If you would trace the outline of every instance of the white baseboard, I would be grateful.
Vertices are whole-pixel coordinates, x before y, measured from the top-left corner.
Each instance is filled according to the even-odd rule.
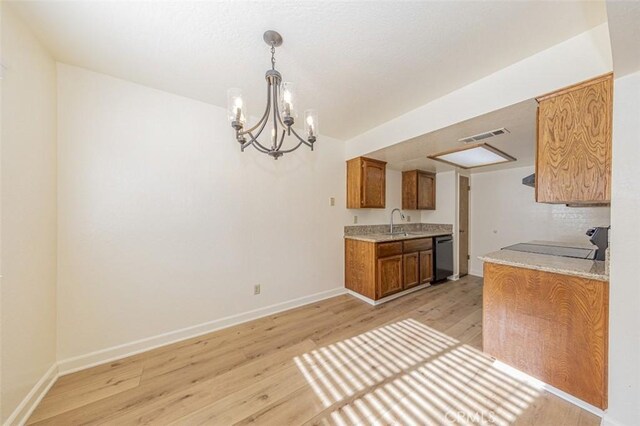
[[[423,284],[412,288],[386,297],[378,300],[374,300],[346,288],[346,293],[359,299],[369,304],[374,306],[382,304],[400,297],[405,295],[431,286],[431,284]]]
[[[550,385],[500,361],[495,360],[493,364],[497,369],[506,374],[517,379],[522,380],[538,389],[544,390],[561,398],[579,407],[596,415],[601,418],[605,416],[605,411]]]
[[[483,271],[481,268],[480,270],[470,269],[469,272],[470,275],[473,275],[479,277],[483,277]]]
[[[337,288],[330,290],[261,308],[251,311],[226,317],[201,324],[169,332],[101,350],[75,357],[65,359],[58,362],[59,375],[64,375],[120,359],[146,351],[236,325],[287,310],[323,300],[329,298],[345,294],[345,288]]]
[[[58,369],[56,363],[54,363],[37,382],[26,396],[7,419],[4,425],[7,426],[21,426],[25,424],[37,406],[58,378]]]

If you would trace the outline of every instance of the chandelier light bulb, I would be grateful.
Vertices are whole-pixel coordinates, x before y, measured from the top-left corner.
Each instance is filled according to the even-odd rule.
[[[318,127],[318,115],[316,110],[311,109],[305,111],[305,123],[304,121],[305,128],[305,132],[308,138],[315,140],[319,132]]]
[[[308,116],[306,120],[307,125],[308,129],[308,132],[307,132],[309,136],[313,136],[314,132],[313,119],[311,116]]]
[[[283,94],[283,99],[285,106],[285,113],[286,115],[290,115],[291,103],[291,99],[292,97],[290,92],[286,91]]]

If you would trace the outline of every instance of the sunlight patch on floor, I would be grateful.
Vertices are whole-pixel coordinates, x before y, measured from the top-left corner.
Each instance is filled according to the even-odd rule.
[[[412,319],[405,319],[315,350],[294,358],[297,366],[325,408],[322,414],[315,419],[326,423],[340,425],[367,424],[401,424],[405,425],[444,424],[510,424],[543,392],[522,380],[516,379],[494,367],[493,361],[479,351]]]

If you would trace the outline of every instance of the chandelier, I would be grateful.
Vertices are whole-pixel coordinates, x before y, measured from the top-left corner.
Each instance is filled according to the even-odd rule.
[[[252,146],[259,151],[269,155],[276,160],[283,155],[294,151],[304,144],[312,150],[318,133],[318,116],[316,110],[305,110],[304,115],[304,130],[306,139],[304,139],[294,130],[293,126],[297,117],[296,108],[295,87],[293,83],[282,81],[282,76],[275,68],[275,48],[281,45],[283,41],[282,37],[278,32],[270,30],[264,33],[263,39],[271,48],[271,69],[267,70],[265,77],[267,84],[267,100],[266,107],[261,119],[253,127],[248,127],[247,122],[248,114],[242,98],[241,90],[236,88],[229,89],[227,94],[229,119],[235,131],[235,137],[243,153],[246,147]],[[269,143],[262,143],[257,140],[270,122],[270,138]],[[283,149],[285,136],[294,137],[294,144],[291,148]]]

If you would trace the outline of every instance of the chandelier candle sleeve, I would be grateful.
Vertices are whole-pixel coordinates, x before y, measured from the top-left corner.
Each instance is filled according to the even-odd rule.
[[[271,30],[264,33],[263,39],[270,48],[271,54],[271,68],[266,71],[265,76],[267,91],[266,107],[262,116],[254,126],[246,125],[248,114],[242,98],[240,89],[229,89],[227,94],[228,100],[228,114],[231,125],[235,131],[235,137],[240,146],[241,152],[251,145],[258,151],[277,159],[287,153],[293,152],[301,146],[306,145],[312,150],[317,139],[318,133],[318,116],[316,110],[309,110],[305,111],[304,129],[306,134],[306,139],[300,136],[296,131],[294,127],[297,117],[296,107],[297,103],[295,85],[290,82],[283,82],[281,73],[275,69],[275,48],[282,44],[282,37],[276,32]],[[271,130],[270,144],[263,144],[258,140],[266,128]],[[294,145],[290,147],[283,147],[286,135],[294,140]]]
[[[243,102],[241,89],[236,88],[232,88],[227,90],[228,107],[229,119],[232,123],[236,122],[240,125],[244,125],[246,122],[246,109]]]
[[[305,120],[304,124],[305,126],[305,130],[307,137],[315,139],[318,133],[318,115],[316,110],[311,109],[305,111]]]
[[[295,107],[296,102],[295,89],[295,84],[291,82],[283,82],[281,85],[282,103],[281,107],[285,117],[297,118]]]

